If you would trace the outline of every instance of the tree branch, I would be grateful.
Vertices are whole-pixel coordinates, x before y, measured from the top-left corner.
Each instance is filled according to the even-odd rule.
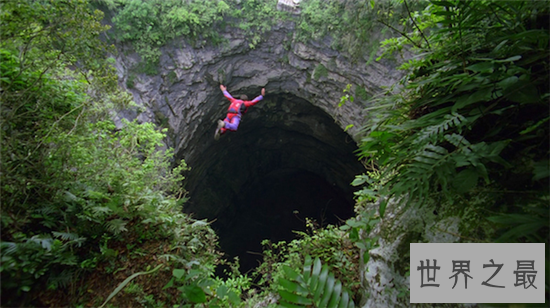
[[[425,36],[423,32],[419,27],[412,16],[408,5],[406,0],[404,0],[404,3],[406,7],[408,14],[409,17],[413,24],[417,29],[420,33],[422,37],[427,44],[429,49],[431,49],[429,42]]]
[[[382,20],[378,19],[377,22],[379,22],[397,32],[408,40],[415,46],[419,48],[423,47],[422,46],[413,41],[407,34],[397,29],[391,25],[387,23]]]

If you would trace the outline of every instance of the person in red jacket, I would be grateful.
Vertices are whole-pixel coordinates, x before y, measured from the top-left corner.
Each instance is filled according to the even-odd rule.
[[[265,88],[261,88],[261,95],[255,98],[251,101],[248,101],[248,97],[245,95],[241,95],[239,99],[233,98],[224,85],[220,85],[220,89],[221,89],[225,97],[230,101],[230,105],[228,109],[226,118],[222,121],[223,120],[218,120],[218,125],[214,137],[217,141],[221,135],[228,131],[237,131],[238,126],[239,126],[242,114],[247,112],[248,108],[256,104],[261,100],[262,100],[265,94]]]

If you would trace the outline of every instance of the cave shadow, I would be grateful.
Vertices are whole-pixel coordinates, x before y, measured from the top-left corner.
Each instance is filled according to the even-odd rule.
[[[272,242],[290,241],[296,238],[296,231],[306,232],[306,218],[310,219],[316,228],[324,227],[329,224],[338,225],[353,215],[353,204],[340,189],[329,183],[322,177],[306,170],[290,168],[271,172],[255,182],[247,184],[241,193],[236,196],[232,208],[225,211],[211,226],[220,234],[220,246],[230,259],[238,256],[241,272],[247,272],[258,266],[262,261],[262,247],[261,242],[266,239]]]
[[[364,167],[355,154],[357,146],[351,137],[325,111],[305,100],[289,94],[278,94],[272,93],[245,115],[237,132],[228,132],[215,143],[209,133],[208,140],[196,147],[197,156],[188,161],[192,169],[188,175],[187,188],[190,192],[190,200],[185,206],[184,211],[199,219],[213,220],[212,226],[218,235],[221,249],[226,255],[226,259],[239,258],[241,272],[245,273],[257,267],[262,260],[262,241],[268,238],[271,242],[290,241],[297,238],[296,231],[306,231],[306,218],[310,218],[318,228],[331,224],[336,225],[354,215],[353,189],[350,184],[357,175],[364,172]],[[216,273],[219,277],[227,277],[223,273],[228,267],[220,266]]]

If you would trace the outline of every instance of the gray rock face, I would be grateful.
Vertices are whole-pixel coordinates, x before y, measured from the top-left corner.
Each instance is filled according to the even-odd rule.
[[[194,48],[180,40],[163,47],[158,76],[134,75],[130,70],[140,58],[130,50],[121,50],[117,59],[117,66],[123,85],[134,83],[129,90],[140,107],[119,113],[120,117],[156,122],[170,130],[167,145],[175,148],[177,160],[184,159],[191,168],[186,180],[186,188],[191,194],[184,210],[193,213],[195,217],[216,220],[215,227],[221,236],[232,231],[236,235],[229,240],[220,239],[222,247],[228,251],[237,248],[223,244],[253,238],[257,245],[263,235],[261,228],[271,230],[265,234],[280,234],[272,228],[281,228],[304,213],[322,222],[329,214],[345,219],[343,212],[353,213],[353,189],[350,184],[356,175],[364,172],[364,168],[356,156],[356,134],[367,115],[364,110],[368,103],[354,92],[363,87],[363,93],[376,94],[384,87],[394,85],[400,74],[388,63],[374,63],[367,67],[364,61],[355,63],[330,47],[330,40],[305,44],[292,41],[293,23],[279,25],[265,35],[265,39],[252,50],[246,38],[238,32],[223,33],[228,42],[222,46]],[[244,115],[238,131],[226,133],[218,142],[213,139],[217,119],[224,119],[229,103],[218,88],[223,83],[234,97],[245,93],[250,99],[260,94],[261,88],[266,88],[266,97]],[[364,277],[385,284],[378,287],[372,282],[365,292],[377,292],[389,286],[394,246],[402,242],[402,238],[377,255],[374,250],[372,260],[383,260],[379,267],[373,268]],[[302,209],[300,200],[312,200],[311,194],[318,195],[329,191],[331,196],[319,203]],[[283,198],[277,201],[277,187],[296,188],[292,200]],[[355,100],[338,107],[347,84],[353,84],[351,95],[355,96]],[[398,302],[394,293],[385,300],[372,298],[369,302],[373,308],[378,304],[394,304]],[[321,178],[325,183],[303,183],[288,187],[299,178]],[[264,194],[256,189],[274,186],[275,193]],[[242,215],[257,212],[262,218]],[[406,281],[393,281],[404,287]],[[254,224],[257,229],[246,229]],[[279,212],[271,212],[272,208],[277,208]],[[320,186],[323,191],[314,190]],[[378,275],[375,279],[368,275]]]
[[[299,7],[301,0],[278,0],[277,7],[278,10],[287,11],[295,14],[299,14],[300,12],[300,7]]]
[[[150,76],[143,74],[137,75],[133,81],[134,87],[128,90],[133,94],[137,104],[145,107],[145,111],[138,114],[137,118],[141,121],[157,121],[159,116],[166,118],[174,136],[173,144],[180,156],[192,162],[202,149],[196,145],[208,143],[202,133],[211,134],[215,120],[223,117],[227,107],[227,103],[219,89],[219,84],[224,83],[232,94],[246,93],[250,97],[258,95],[262,87],[266,87],[268,98],[283,94],[289,94],[299,99],[305,100],[330,115],[342,129],[351,124],[356,125],[348,131],[351,135],[356,132],[364,117],[364,101],[357,99],[338,108],[342,92],[348,83],[364,87],[371,94],[379,91],[381,87],[393,84],[398,77],[395,70],[380,63],[374,63],[367,67],[362,63],[351,63],[348,59],[329,47],[330,41],[313,43],[309,45],[297,42],[293,43],[289,35],[293,30],[293,24],[282,24],[265,35],[265,40],[254,49],[249,47],[245,37],[238,33],[228,32],[223,35],[229,42],[219,47],[209,47],[193,48],[181,40],[163,48],[158,75]],[[124,85],[131,75],[128,70],[138,62],[139,57],[131,51],[123,49],[117,59],[119,73]],[[325,73],[315,73],[321,66],[326,68]],[[132,117],[137,115],[123,112],[123,117]],[[159,112],[163,115],[155,116]]]
[[[406,255],[411,243],[427,242],[432,243],[453,243],[459,241],[458,230],[460,220],[457,216],[445,217],[438,217],[434,212],[434,208],[427,206],[422,208],[406,207],[401,201],[389,200],[383,220],[368,234],[361,234],[362,238],[379,237],[379,246],[364,253],[368,253],[370,257],[368,263],[362,265],[362,290],[368,296],[364,296],[361,307],[365,308],[374,307],[413,307],[424,308],[439,307],[450,308],[477,307],[477,304],[411,304],[409,295],[410,283],[410,277],[406,274],[407,270],[415,270],[414,266],[409,264],[409,255]],[[378,209],[379,203],[367,204],[367,212]]]
[[[207,176],[220,164],[224,174],[258,173],[244,168],[260,168],[246,159],[233,163],[238,167],[228,167],[226,157],[242,153],[227,151],[237,147],[234,141],[248,131],[263,133],[246,137],[257,143],[245,145],[260,150],[289,149],[289,144],[299,145],[301,149],[286,154],[283,165],[304,169],[325,177],[329,182],[349,192],[349,183],[362,168],[352,153],[355,149],[354,136],[364,119],[366,102],[358,97],[338,108],[346,84],[352,84],[354,89],[361,87],[371,94],[379,92],[382,87],[392,85],[399,76],[387,63],[373,63],[367,68],[363,62],[355,63],[331,48],[329,40],[307,44],[292,41],[293,23],[281,24],[266,34],[264,41],[252,49],[243,35],[238,32],[227,32],[223,34],[227,41],[223,46],[194,48],[182,41],[163,47],[158,76],[148,76],[144,74],[135,75],[129,71],[138,61],[139,57],[127,48],[122,48],[117,59],[117,66],[123,85],[134,83],[130,90],[140,108],[123,112],[118,116],[159,123],[171,131],[166,144],[175,148],[177,159],[184,159],[193,168],[187,179],[187,187],[194,199],[189,210],[203,217],[207,213],[219,213],[228,203],[202,202],[196,192],[198,186],[217,187],[216,183],[230,181],[234,195],[238,193],[242,184],[251,178],[244,176],[238,180],[218,175]],[[246,94],[251,98],[260,94],[260,88],[266,87],[266,98],[244,116],[239,132],[226,134],[218,144],[213,139],[216,121],[224,118],[228,103],[218,88],[223,83],[233,95]],[[347,133],[342,133],[348,127]]]

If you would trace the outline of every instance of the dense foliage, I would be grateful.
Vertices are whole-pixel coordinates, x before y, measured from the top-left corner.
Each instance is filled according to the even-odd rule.
[[[287,305],[321,305],[322,300],[346,306],[361,302],[362,288],[359,267],[369,261],[368,251],[377,245],[377,238],[366,238],[379,219],[362,208],[362,203],[382,199],[379,214],[384,217],[386,199],[401,198],[410,206],[432,206],[443,215],[460,215],[462,241],[543,242],[548,245],[549,127],[548,7],[544,2],[526,1],[335,1],[302,0],[300,16],[277,11],[275,0],[180,1],[106,0],[91,3],[112,12],[114,42],[131,44],[144,60],[144,71],[154,74],[161,47],[181,36],[196,46],[225,43],[217,31],[226,27],[247,33],[251,49],[261,42],[263,33],[285,18],[296,22],[297,30],[292,39],[298,41],[330,39],[334,47],[358,59],[374,59],[377,43],[388,35],[399,35],[382,42],[384,57],[404,51],[418,55],[403,62],[403,82],[374,99],[359,151],[372,170],[354,181],[354,185],[369,184],[358,192],[357,216],[340,227],[312,228],[290,243],[265,241],[264,261],[250,278],[238,271],[238,261],[226,262],[217,250],[217,237],[207,223],[181,213],[181,205],[186,199],[180,184],[185,163],[175,164],[172,150],[164,148],[165,131],[150,123],[124,122],[114,125],[111,114],[132,104],[130,96],[119,89],[110,54],[115,50],[98,37],[109,28],[101,24],[104,15],[84,0],[2,1],[0,54],[1,202],[1,292],[3,305],[40,306],[122,306],[243,307],[261,303],[272,294],[280,294]],[[226,263],[231,268],[223,279],[214,275],[217,264]],[[314,79],[327,74],[324,65],[317,66]]]
[[[423,56],[411,59],[402,66],[408,73],[402,81],[403,87],[394,94],[381,97],[377,103],[387,108],[374,107],[371,113],[374,119],[365,129],[367,134],[360,148],[362,154],[383,170],[379,194],[392,197],[408,196],[409,202],[420,205],[434,201],[467,202],[471,197],[485,195],[496,201],[496,205],[509,204],[512,213],[525,210],[537,215],[547,213],[548,181],[548,104],[549,93],[548,40],[547,6],[529,2],[434,2],[432,6],[420,13],[416,22],[428,35],[417,31],[408,37],[423,49],[416,51]],[[395,50],[411,43],[406,37],[388,41],[387,50]],[[532,236],[542,229],[543,225],[538,224],[531,230]]]
[[[412,29],[413,25],[407,21],[406,17],[410,15],[412,10],[423,8],[425,5],[425,1],[413,1],[407,6],[402,0],[380,1],[348,0],[343,1],[304,0],[300,3],[301,13],[296,21],[297,27],[294,37],[297,41],[306,42],[312,40],[330,39],[333,48],[342,51],[354,61],[363,61],[366,57],[370,63],[379,49],[379,43],[383,40],[404,31]]]
[[[277,1],[273,0],[267,1],[252,0],[246,1],[226,0],[206,1],[193,0],[189,1],[139,0],[103,0],[102,2],[114,15],[113,19],[114,27],[114,39],[118,42],[129,42],[142,58],[143,62],[137,69],[150,74],[156,74],[155,67],[161,54],[160,47],[172,42],[176,38],[183,38],[188,43],[198,47],[208,44],[216,46],[226,41],[219,34],[227,27],[232,27],[244,32],[249,37],[249,45],[253,47],[260,42],[265,31],[270,30],[272,25],[287,14],[276,10]]]
[[[195,47],[225,44],[229,42],[219,34],[224,30],[239,31],[245,35],[250,48],[255,48],[264,38],[265,33],[281,22],[290,21],[296,23],[296,30],[291,36],[292,41],[306,42],[312,40],[330,39],[334,48],[344,51],[354,59],[359,60],[366,56],[373,60],[380,41],[396,31],[405,31],[413,27],[409,22],[390,28],[383,25],[396,24],[412,10],[423,6],[423,2],[413,2],[410,6],[404,6],[402,1],[379,1],[374,11],[374,1],[351,0],[339,1],[302,0],[299,5],[300,14],[294,15],[284,11],[277,10],[277,0],[228,0],[204,1],[192,0],[188,1],[136,0],[103,0],[95,5],[113,15],[112,20],[114,27],[111,38],[118,43],[126,43],[141,56],[142,61],[134,70],[152,75],[157,73],[156,68],[161,54],[160,47],[173,43],[176,38],[181,39]]]
[[[311,307],[312,305],[316,307],[335,307],[342,308],[355,307],[353,300],[351,300],[348,292],[339,280],[335,278],[333,273],[329,269],[327,265],[323,265],[318,257],[314,260],[308,255],[305,259],[302,273],[297,272],[289,266],[283,264],[283,270],[287,278],[279,278],[278,282],[281,287],[279,291],[281,298],[279,302],[282,307]]]
[[[184,36],[194,43],[202,39],[207,39],[213,42],[219,42],[220,38],[216,30],[222,26],[220,24],[230,7],[223,1],[192,1],[188,2],[182,1],[153,1],[132,0],[128,1],[105,1],[110,8],[117,11],[113,21],[116,26],[116,40],[133,42],[136,49],[145,61],[157,63],[160,53],[159,48],[177,37]]]
[[[216,251],[217,237],[205,222],[193,220],[181,213],[181,201],[185,200],[180,185],[184,163],[173,168],[171,150],[162,150],[164,133],[150,123],[123,122],[117,127],[110,118],[113,111],[127,106],[130,102],[129,95],[120,91],[107,53],[114,49],[99,40],[99,34],[107,28],[101,25],[102,12],[91,10],[86,1],[11,1],[2,3],[2,39],[0,44],[1,154],[1,258],[2,304],[9,306],[51,305],[56,306],[89,303],[97,306],[105,299],[101,293],[90,294],[85,291],[106,292],[116,281],[116,273],[125,269],[142,270],[160,263],[165,265],[159,279],[162,284],[163,273],[179,268],[200,273],[187,280],[188,286],[201,277],[212,277],[219,255]],[[164,297],[165,302],[189,300],[185,293],[173,292]]]
[[[383,216],[388,198],[400,198],[412,207],[431,206],[444,215],[457,215],[463,219],[460,232],[463,241],[494,242],[528,242],[549,243],[549,100],[550,96],[549,37],[548,5],[544,2],[530,1],[432,1],[427,8],[413,14],[414,31],[404,32],[402,36],[385,41],[383,45],[386,54],[411,49],[416,56],[406,60],[401,68],[406,73],[400,84],[375,100],[369,111],[371,119],[364,128],[364,135],[360,147],[361,156],[368,160],[373,167],[372,174],[358,178],[354,184],[369,183],[358,195],[362,199],[381,198],[380,212]]]

